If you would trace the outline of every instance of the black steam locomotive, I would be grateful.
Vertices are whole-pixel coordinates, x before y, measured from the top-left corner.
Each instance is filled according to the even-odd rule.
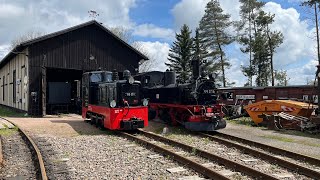
[[[195,131],[212,131],[226,127],[226,122],[223,118],[222,106],[217,103],[217,99],[219,98],[215,84],[214,75],[209,76],[203,73],[200,75],[199,60],[193,60],[193,78],[190,83],[180,84],[176,84],[176,76],[175,72],[169,71],[163,72],[155,71],[143,73],[134,77],[141,82],[143,87],[142,93],[145,98],[149,99],[149,119],[153,119],[157,117],[168,123],[173,125],[180,124],[186,128]]]

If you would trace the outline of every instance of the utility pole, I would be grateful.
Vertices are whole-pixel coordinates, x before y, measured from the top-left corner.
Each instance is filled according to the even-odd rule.
[[[317,47],[317,55],[318,61],[317,72],[316,76],[317,76],[318,83],[317,87],[318,93],[317,92],[318,99],[317,97],[318,101],[318,110],[320,107],[320,103],[319,99],[320,95],[320,82],[319,84],[320,80],[320,49],[319,38],[319,34],[318,17],[318,11],[317,13],[318,7],[317,8],[318,4],[317,2],[316,2],[315,1],[314,6],[315,19],[316,27],[316,31]],[[319,113],[318,116],[320,116]]]

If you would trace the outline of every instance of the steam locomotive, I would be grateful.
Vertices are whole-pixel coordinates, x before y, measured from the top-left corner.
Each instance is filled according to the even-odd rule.
[[[119,74],[115,71],[111,72],[109,71],[99,71],[87,72],[83,74],[82,83],[82,90],[83,94],[82,101],[82,117],[85,119],[91,119],[90,122],[98,127],[106,128],[112,130],[133,130],[138,128],[142,128],[148,125],[148,99],[142,99],[140,94],[141,88],[141,84],[139,81],[135,81],[128,70],[123,72],[123,78],[119,81]]]
[[[175,125],[180,124],[187,129],[195,131],[212,131],[227,127],[226,126],[226,122],[223,118],[222,106],[217,103],[219,96],[215,84],[214,75],[209,76],[203,73],[200,76],[200,66],[198,60],[192,60],[193,72],[193,77],[192,82],[183,84],[176,84],[176,76],[175,72],[169,71],[164,72],[154,71],[143,73],[134,77],[142,82],[142,93],[144,97],[150,101],[149,108],[149,120],[158,117],[169,124]]]

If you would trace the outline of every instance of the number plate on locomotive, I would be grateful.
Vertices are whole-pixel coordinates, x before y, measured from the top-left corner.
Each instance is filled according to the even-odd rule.
[[[211,89],[207,90],[203,90],[204,93],[209,94],[215,93],[215,90]]]
[[[128,97],[131,97],[136,96],[136,93],[134,92],[130,92],[132,93],[126,93],[124,94]]]

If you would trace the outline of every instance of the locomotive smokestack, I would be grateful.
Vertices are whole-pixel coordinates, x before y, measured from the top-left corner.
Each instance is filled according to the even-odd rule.
[[[200,75],[200,61],[199,57],[195,57],[192,61],[191,63],[192,67],[193,77],[194,80],[198,79]]]
[[[117,71],[114,69],[112,72],[112,80],[115,81],[119,80],[119,76]]]

